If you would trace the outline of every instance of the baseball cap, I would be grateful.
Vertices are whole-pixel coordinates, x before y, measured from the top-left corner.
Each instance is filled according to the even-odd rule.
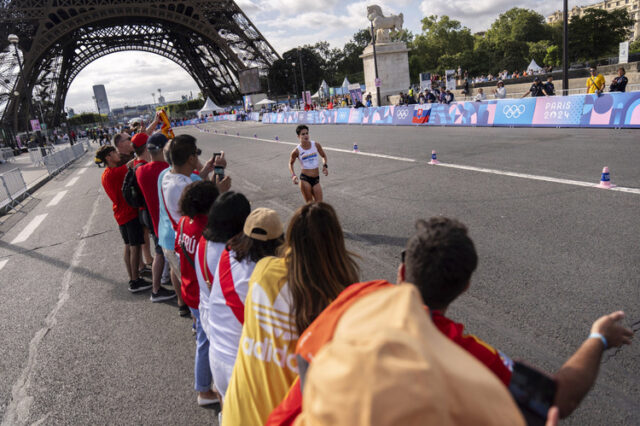
[[[165,135],[160,132],[157,132],[147,139],[147,149],[152,151],[162,150],[168,141],[168,139]]]
[[[404,284],[383,288],[363,297],[346,310],[339,320],[332,340],[320,349],[309,366],[303,390],[302,412],[297,420],[297,425],[322,425],[341,426],[364,424],[379,426],[428,424],[449,425],[471,424],[498,425],[524,425],[525,421],[504,384],[487,368],[463,349],[449,339],[436,328],[422,305],[422,299],[414,285]]]
[[[261,241],[266,241],[276,239],[283,235],[283,225],[277,213],[271,209],[261,207],[252,211],[247,218],[244,225],[244,234],[254,239]]]
[[[138,133],[133,136],[131,140],[134,146],[139,147],[140,147],[144,146],[147,142],[149,138],[147,134],[145,133]]]

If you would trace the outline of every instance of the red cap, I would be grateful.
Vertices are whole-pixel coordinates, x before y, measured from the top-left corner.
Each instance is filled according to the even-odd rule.
[[[143,133],[138,133],[133,136],[131,140],[134,146],[138,147],[142,147],[143,146],[147,143],[148,137],[147,133],[141,132]]]

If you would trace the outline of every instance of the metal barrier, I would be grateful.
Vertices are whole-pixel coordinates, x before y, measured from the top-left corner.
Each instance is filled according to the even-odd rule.
[[[7,206],[12,207],[19,202],[20,197],[24,195],[29,195],[27,186],[20,169],[16,168],[0,175],[0,180],[2,188],[0,190],[0,209]]]
[[[51,175],[55,174],[76,159],[85,153],[88,149],[88,143],[82,143],[76,144],[43,157],[43,162],[47,169],[49,174]]]
[[[12,148],[0,148],[0,159],[4,161],[4,162],[9,161],[13,161],[14,157],[14,153]]]
[[[43,157],[42,153],[41,148],[30,148],[29,150],[29,154],[31,161],[33,165],[43,165]]]

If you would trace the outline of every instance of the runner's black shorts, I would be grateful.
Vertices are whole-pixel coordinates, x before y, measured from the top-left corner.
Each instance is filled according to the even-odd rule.
[[[144,244],[144,235],[143,228],[138,218],[135,218],[130,221],[124,224],[119,226],[120,233],[126,245],[135,246],[139,246]]]
[[[311,186],[312,187],[318,184],[320,179],[319,176],[315,177],[312,177],[301,173],[300,175],[300,179],[310,184]]]

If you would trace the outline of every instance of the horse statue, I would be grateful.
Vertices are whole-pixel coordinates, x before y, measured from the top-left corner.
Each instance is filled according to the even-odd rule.
[[[398,31],[402,29],[403,21],[403,14],[387,16],[385,18],[379,5],[372,5],[367,7],[367,19],[372,22],[375,35],[376,43],[388,43],[391,41],[389,35],[390,30]],[[373,40],[374,34],[371,34]]]

